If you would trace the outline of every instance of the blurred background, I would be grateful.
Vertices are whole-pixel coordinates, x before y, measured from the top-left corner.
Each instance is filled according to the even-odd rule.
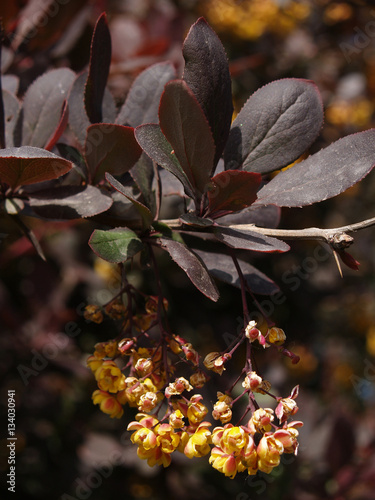
[[[1,243],[0,264],[0,402],[4,417],[9,388],[16,390],[16,493],[13,498],[46,500],[57,499],[237,499],[301,500],[334,499],[370,500],[375,498],[375,233],[373,227],[357,232],[351,253],[361,264],[358,273],[345,268],[342,280],[330,250],[315,242],[291,242],[291,253],[269,257],[254,255],[253,262],[280,285],[279,301],[260,296],[263,307],[286,333],[289,348],[302,357],[296,366],[269,351],[258,353],[259,372],[285,397],[294,385],[301,384],[297,418],[304,421],[298,458],[287,454],[273,474],[250,477],[241,474],[231,481],[208,465],[208,459],[188,459],[179,454],[168,469],[151,468],[137,458],[125,427],[132,416],[130,412],[114,422],[91,403],[91,393],[97,387],[85,363],[96,342],[114,338],[118,324],[108,318],[99,326],[85,321],[82,310],[89,303],[106,303],[119,288],[117,269],[95,257],[86,243],[95,225],[89,221],[52,222],[30,221],[48,258],[43,263],[25,238],[0,217],[0,233],[12,233]],[[223,0],[96,0],[21,0],[1,3],[0,11],[6,36],[2,57],[2,74],[19,76],[19,97],[35,78],[48,69],[67,66],[79,73],[88,63],[92,31],[99,13],[107,11],[114,55],[108,84],[120,106],[134,78],[150,64],[171,59],[180,72],[184,66],[180,48],[190,26],[200,16],[204,16],[219,36],[227,51],[233,82],[234,105],[236,112],[256,89],[273,80],[290,76],[315,80],[324,100],[325,124],[310,153],[343,136],[375,126],[375,9],[370,2],[353,1]],[[170,303],[170,322],[175,333],[190,340],[202,354],[225,348],[227,340],[237,331],[242,308],[239,290],[220,284],[221,299],[216,305],[200,295],[167,257],[162,261],[164,288]],[[282,212],[280,228],[335,227],[374,217],[375,176],[373,172],[362,182],[336,198],[302,209],[289,209]],[[150,274],[131,270],[131,281],[149,293],[155,292]],[[6,492],[7,450],[3,439],[0,460],[2,491]],[[41,8],[47,9],[43,18],[37,15]]]

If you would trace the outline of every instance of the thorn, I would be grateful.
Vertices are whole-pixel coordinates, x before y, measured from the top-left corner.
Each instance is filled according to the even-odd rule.
[[[343,275],[340,262],[336,250],[333,250],[333,254],[336,262],[336,264],[338,268],[341,278],[343,278]]]

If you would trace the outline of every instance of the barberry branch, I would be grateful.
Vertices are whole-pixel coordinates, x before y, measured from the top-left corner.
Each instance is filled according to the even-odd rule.
[[[267,236],[284,239],[299,240],[317,240],[327,242],[333,249],[341,249],[349,247],[354,241],[353,237],[348,234],[375,225],[375,217],[358,222],[340,227],[326,229],[313,227],[301,229],[279,229],[259,227],[253,224],[237,224],[226,226],[231,229],[238,230],[252,231]],[[177,229],[186,228],[179,219],[173,219],[160,221],[166,224],[172,229]]]

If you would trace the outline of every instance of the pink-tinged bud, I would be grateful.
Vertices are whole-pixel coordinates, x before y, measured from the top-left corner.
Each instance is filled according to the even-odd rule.
[[[129,338],[125,338],[121,340],[118,345],[118,349],[123,355],[126,354],[131,354],[131,350],[134,346],[134,340]]]
[[[360,270],[359,269],[360,263],[350,254],[344,250],[336,250],[344,264],[348,267],[356,271]]]
[[[200,371],[198,371],[190,376],[190,383],[196,388],[202,388],[209,379],[209,378],[204,372]]]
[[[267,339],[267,340],[270,344],[281,345],[285,342],[286,338],[285,332],[281,329],[281,328],[273,327],[268,330]]]
[[[137,373],[140,377],[143,377],[149,374],[150,374],[153,369],[153,363],[151,359],[147,358],[139,358],[136,363],[135,365],[135,369]]]

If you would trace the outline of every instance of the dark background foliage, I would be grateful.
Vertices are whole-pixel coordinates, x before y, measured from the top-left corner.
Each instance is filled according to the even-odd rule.
[[[341,280],[330,251],[318,243],[292,242],[289,254],[254,257],[257,266],[278,283],[282,291],[276,303],[264,297],[260,302],[286,332],[289,346],[302,357],[296,366],[267,352],[258,352],[259,370],[285,395],[298,382],[301,386],[298,418],[304,421],[298,458],[291,457],[269,476],[261,475],[253,479],[240,475],[230,481],[209,466],[206,459],[173,458],[169,469],[151,468],[137,458],[125,429],[125,418],[113,421],[91,404],[91,393],[96,386],[84,363],[96,342],[112,338],[117,325],[111,319],[98,326],[83,320],[83,309],[87,303],[108,301],[118,290],[117,268],[95,257],[87,244],[94,227],[90,221],[52,222],[29,221],[42,245],[47,261],[43,262],[17,228],[1,218],[0,233],[9,235],[2,243],[0,258],[1,382],[1,407],[5,409],[8,389],[16,390],[16,424],[17,442],[15,498],[30,499],[90,498],[94,499],[231,498],[237,499],[350,499],[365,500],[374,498],[375,457],[375,290],[374,231],[370,228],[356,234],[352,253],[362,265],[357,273],[346,268]],[[112,40],[112,62],[108,84],[120,106],[137,74],[151,63],[169,60],[182,70],[181,45],[188,29],[198,16],[203,14],[221,38],[229,57],[236,112],[259,86],[282,77],[314,79],[324,99],[325,123],[312,152],[347,134],[373,127],[375,98],[375,10],[364,2],[305,2],[209,0],[203,1],[55,1],[46,22],[36,22],[34,35],[23,41],[21,8],[31,9],[25,19],[34,20],[37,2],[10,2],[0,7],[6,33],[14,32],[13,42],[8,38],[9,51],[3,52],[3,73],[19,75],[21,96],[35,78],[49,69],[67,66],[78,72],[88,67],[92,29],[101,11],[107,12]],[[191,341],[203,354],[225,347],[240,324],[241,302],[239,290],[220,284],[221,299],[215,304],[199,294],[183,273],[163,254],[162,267],[165,293],[170,301],[170,321],[175,332]],[[372,217],[375,185],[374,172],[362,182],[336,198],[302,209],[283,209],[280,228],[334,227]],[[148,292],[155,292],[152,273],[129,270],[131,282]],[[2,490],[6,493],[7,450],[2,440],[1,457]],[[233,370],[243,360],[233,359]],[[172,197],[166,215],[176,201]],[[217,377],[218,387],[226,381]]]

